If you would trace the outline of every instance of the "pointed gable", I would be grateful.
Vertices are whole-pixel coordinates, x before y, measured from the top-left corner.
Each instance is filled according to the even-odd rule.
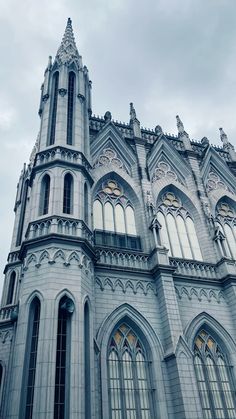
[[[225,162],[214,149],[213,147],[209,147],[204,157],[201,167],[201,173],[204,184],[208,192],[219,189],[223,189],[232,193],[235,194],[235,178]]]
[[[107,166],[110,165],[113,169],[117,167],[125,171],[126,173],[131,174],[131,169],[134,164],[136,164],[136,157],[134,151],[126,141],[120,132],[116,127],[112,121],[109,121],[101,130],[93,141],[91,145],[91,155],[93,163],[93,167],[103,166],[103,165]]]
[[[154,145],[148,158],[148,166],[151,179],[153,183],[163,177],[167,177],[171,180],[177,181],[184,185],[186,184],[186,178],[191,175],[191,171],[189,167],[169,141],[168,141],[164,135],[161,135]]]

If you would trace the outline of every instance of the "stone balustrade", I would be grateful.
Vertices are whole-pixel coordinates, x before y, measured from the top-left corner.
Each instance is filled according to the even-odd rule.
[[[63,147],[54,147],[52,148],[47,150],[39,153],[37,154],[36,163],[36,167],[41,165],[46,164],[55,160],[61,160],[70,163],[82,165],[88,170],[90,169],[90,165],[89,164],[81,152],[75,150],[75,151],[67,149]]]
[[[210,279],[216,279],[217,277],[217,270],[215,265],[213,264],[196,261],[185,260],[183,259],[169,258],[170,267],[171,266],[175,268],[175,273],[184,276],[192,277],[196,277]]]
[[[30,223],[26,233],[26,240],[29,240],[48,235],[53,234],[60,234],[66,236],[73,236],[78,238],[82,238],[88,240],[90,244],[93,244],[93,234],[87,226],[82,220],[77,220],[68,218],[53,216],[55,217],[50,217]]]
[[[18,307],[17,305],[12,305],[10,306],[6,306],[1,308],[0,311],[0,322],[13,321],[15,321],[17,317]]]
[[[120,251],[122,252],[112,250],[98,249],[97,252],[97,258],[98,256],[97,263],[98,265],[101,264],[116,266],[128,268],[146,270],[148,269],[148,255],[138,254],[139,253],[134,253],[127,251],[128,252]]]

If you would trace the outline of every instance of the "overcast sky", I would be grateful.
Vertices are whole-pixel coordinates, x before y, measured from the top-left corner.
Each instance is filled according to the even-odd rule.
[[[114,119],[129,122],[129,102],[134,102],[137,115],[143,127],[153,128],[159,123],[165,132],[176,133],[175,115],[179,114],[191,138],[200,139],[206,135],[211,143],[220,145],[218,128],[222,125],[232,143],[236,145],[236,0],[115,0],[7,0],[0,3],[0,52],[1,56],[0,77],[1,84],[0,103],[0,138],[1,142],[0,167],[1,196],[0,201],[0,266],[3,271],[9,250],[14,218],[13,209],[17,182],[23,163],[27,162],[39,129],[38,109],[41,85],[49,54],[54,57],[60,43],[68,16],[72,19],[73,27],[79,52],[83,57],[83,63],[88,67],[93,86],[93,113],[103,115],[109,109]]]

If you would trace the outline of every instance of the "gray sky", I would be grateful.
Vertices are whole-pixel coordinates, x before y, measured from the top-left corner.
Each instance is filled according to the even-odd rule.
[[[67,18],[71,17],[78,48],[84,63],[88,67],[93,86],[93,113],[103,115],[109,109],[114,119],[129,122],[129,102],[133,101],[142,126],[152,128],[159,124],[165,132],[176,133],[175,115],[179,114],[191,138],[200,139],[206,135],[211,143],[220,145],[218,129],[221,125],[232,143],[236,145],[236,0],[228,0],[123,0],[39,0],[8,0],[0,2],[0,51],[1,55],[0,78],[1,82],[0,105],[0,134],[1,142],[0,165],[1,198],[0,203],[0,269],[3,270],[9,250],[14,218],[13,209],[17,182],[23,163],[27,162],[39,129],[38,109],[41,83],[49,54],[54,57],[64,32]],[[4,275],[0,274],[0,282]]]

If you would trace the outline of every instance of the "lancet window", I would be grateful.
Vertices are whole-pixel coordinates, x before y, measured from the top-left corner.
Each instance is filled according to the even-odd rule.
[[[220,202],[217,207],[216,226],[221,232],[225,240],[221,241],[223,253],[227,256],[231,257],[236,260],[236,216],[234,210],[225,202]]]
[[[108,352],[108,377],[109,383],[108,387],[109,395],[110,415],[111,419],[150,419],[153,417],[152,404],[152,397],[153,391],[150,378],[150,361],[141,340],[136,332],[126,323],[122,323],[113,333],[109,343]]]
[[[16,275],[15,271],[13,271],[10,276],[8,291],[7,296],[6,305],[8,305],[13,304],[13,300],[15,287]]]
[[[36,297],[31,304],[28,328],[28,338],[27,347],[29,348],[29,352],[27,355],[27,361],[26,359],[27,367],[27,377],[26,392],[24,392],[25,402],[25,416],[24,414],[25,419],[31,419],[33,415],[34,390],[35,385],[36,365],[37,358],[38,338],[39,334],[40,314],[40,301]]]
[[[48,145],[53,145],[55,141],[56,125],[57,110],[58,94],[59,74],[58,70],[57,72],[54,73],[52,81],[52,87],[51,106],[51,119],[50,128]]]
[[[73,178],[71,174],[69,173],[67,173],[64,178],[64,182],[63,201],[63,213],[70,214],[74,213],[73,212]]]
[[[186,209],[182,205],[180,200],[172,192],[168,192],[163,195],[162,200],[157,213],[157,218],[161,226],[160,235],[161,244],[168,248],[170,256],[189,259],[203,260],[199,244],[193,219]]]
[[[236,417],[235,391],[233,388],[231,373],[231,367],[224,353],[217,342],[206,330],[202,329],[196,337],[194,345],[194,363],[196,375],[200,396],[203,413],[205,419],[227,419]]]
[[[93,213],[94,229],[103,230],[117,233],[121,233],[131,235],[137,235],[136,231],[135,216],[133,207],[130,201],[125,195],[121,186],[119,186],[117,182],[113,180],[108,181],[103,183],[102,188],[98,193],[94,202],[93,209]]]
[[[40,202],[40,212],[39,210],[40,215],[44,215],[48,213],[49,207],[50,188],[50,176],[47,174],[43,177],[41,185]]]
[[[68,88],[68,96],[67,115],[67,144],[72,145],[73,143],[73,125],[74,107],[74,103],[75,83],[75,74],[72,70],[70,73],[69,71]]]
[[[74,306],[73,302],[69,298],[65,296],[60,300],[58,312],[57,338],[56,359],[56,367],[55,386],[54,409],[54,419],[63,419],[68,417],[68,407],[69,399],[68,401],[69,393],[65,390],[68,388],[69,370],[70,346],[70,317],[74,310]]]

